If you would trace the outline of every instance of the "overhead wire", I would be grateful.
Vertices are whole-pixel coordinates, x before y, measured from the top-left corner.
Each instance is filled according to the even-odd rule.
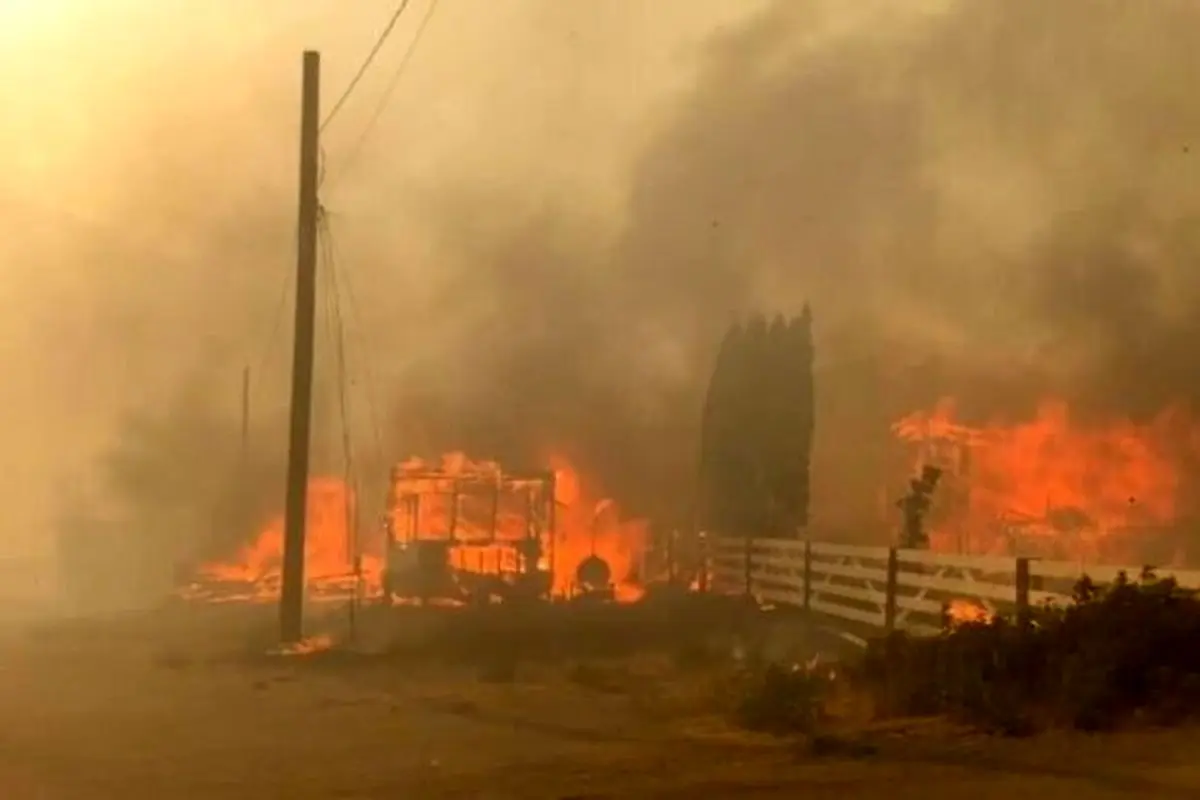
[[[356,509],[359,484],[354,456],[351,420],[347,390],[348,376],[345,341],[345,328],[337,279],[337,262],[327,215],[322,211],[318,225],[326,288],[326,319],[333,349],[343,464],[343,509],[348,551],[352,558],[353,597],[349,608],[351,629],[353,635],[362,581],[362,568]]]
[[[375,384],[369,353],[368,337],[349,274],[340,268],[338,250],[326,208],[320,206],[318,222],[319,252],[325,266],[326,323],[329,327],[334,356],[346,496],[345,519],[349,550],[353,559],[354,597],[350,607],[350,622],[353,635],[357,605],[362,587],[362,568],[355,503],[350,498],[357,493],[356,468],[348,394],[349,370],[346,352],[347,327],[343,307],[344,298],[357,322],[356,329],[362,350],[367,408],[379,468],[383,468],[384,456],[379,416],[374,402]],[[359,133],[344,164],[353,164],[377,124],[413,58],[437,9],[440,0],[430,0],[424,15],[367,123]],[[401,0],[359,68],[319,125],[322,134],[350,99],[410,5],[412,0]],[[318,186],[325,185],[327,157],[321,148]],[[346,170],[344,166],[335,177],[343,175]]]
[[[250,382],[251,392],[263,383],[262,378],[275,352],[275,346],[279,340],[289,301],[293,295],[295,276],[291,268],[285,268],[277,297],[267,323],[260,336],[253,339],[263,342],[261,352],[256,359],[248,353],[246,368],[251,369]],[[292,245],[289,262],[294,259],[299,246],[300,229],[298,222],[293,230]],[[319,146],[319,180],[323,179],[326,169],[327,157],[323,146]]]
[[[384,457],[379,413],[374,400],[377,395],[377,383],[372,366],[372,348],[370,339],[351,276],[350,271],[344,268],[338,252],[338,246],[331,227],[326,225],[331,262],[334,266],[335,291],[347,301],[352,319],[354,323],[351,335],[358,340],[359,347],[362,352],[362,365],[367,409],[378,467],[382,467]]]
[[[248,352],[245,368],[250,370],[248,390],[249,406],[246,423],[249,426],[255,404],[253,399],[260,386],[266,385],[263,378],[274,355],[277,344],[280,340],[289,300],[293,297],[295,275],[285,262],[281,282],[273,312],[269,316],[260,336],[254,337],[254,341],[261,341],[261,351],[256,358]],[[292,241],[291,258],[294,259],[299,243],[300,225],[296,224]]]
[[[334,176],[335,182],[345,174],[357,159],[370,136],[390,102],[391,98],[407,70],[425,35],[427,29],[438,8],[440,0],[430,0],[419,24],[403,55],[370,116],[349,150],[340,168]]]
[[[341,296],[344,283],[344,294],[355,322],[355,330],[363,356],[363,370],[365,382],[367,409],[378,467],[383,468],[385,459],[379,413],[374,401],[377,387],[372,367],[371,348],[367,328],[349,272],[340,268],[336,241],[329,223],[328,214],[322,213],[322,229],[334,278],[333,290]],[[413,59],[439,6],[440,0],[430,0],[420,21],[399,62],[366,124],[360,131],[344,162],[334,176],[334,181],[343,176],[359,156],[365,144],[390,102],[391,98]],[[403,0],[396,10],[355,76],[320,126],[322,131],[344,105],[409,6],[412,0]],[[324,185],[326,177],[326,157],[323,149],[319,184]]]
[[[276,343],[279,337],[288,301],[292,294],[293,282],[293,277],[290,271],[285,271],[280,290],[267,326],[263,331],[265,335],[260,338],[263,343],[261,353],[255,361],[255,370],[251,376],[251,386],[253,387],[256,380],[260,379],[274,353]]]
[[[323,132],[340,111],[353,93],[395,28],[401,17],[410,4],[411,0],[401,0],[385,27],[355,74],[319,126],[319,131]]]
[[[328,222],[323,216],[318,228],[322,260],[324,264],[323,276],[325,280],[326,322],[334,357],[335,380],[337,387],[337,398],[344,466],[348,478],[352,477],[354,465],[349,407],[347,388],[349,381],[345,342],[345,328],[341,308],[341,300],[336,278],[337,268],[335,255],[332,248]]]

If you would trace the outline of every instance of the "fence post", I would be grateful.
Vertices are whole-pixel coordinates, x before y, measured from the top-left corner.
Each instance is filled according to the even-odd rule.
[[[1018,624],[1024,626],[1030,621],[1030,590],[1031,586],[1030,569],[1030,560],[1026,557],[1017,557],[1015,568],[1015,594],[1016,616]]]
[[[811,585],[812,571],[811,548],[811,540],[806,539],[804,545],[803,580],[803,610],[808,613],[811,609]]]
[[[897,548],[891,547],[888,551],[886,588],[884,611],[884,626],[887,633],[892,633],[895,629],[897,613],[896,601],[897,597],[898,569],[898,555]]]

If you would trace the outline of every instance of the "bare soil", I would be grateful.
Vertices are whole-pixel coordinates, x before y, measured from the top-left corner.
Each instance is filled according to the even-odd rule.
[[[1011,798],[1014,792],[1036,793],[1041,798],[1200,798],[1200,765],[1194,765],[1200,733],[1188,730],[1128,733],[1103,737],[1053,736],[1023,741],[986,739],[929,720],[856,727],[813,748],[812,744],[750,735],[731,729],[713,709],[717,683],[712,673],[661,654],[548,658],[519,663],[514,674],[494,674],[493,664],[333,652],[307,658],[263,656],[263,635],[271,615],[252,620],[245,611],[229,610],[198,615],[159,614],[6,632],[0,638],[0,798],[15,800],[90,800],[102,798],[420,798],[776,798]]]

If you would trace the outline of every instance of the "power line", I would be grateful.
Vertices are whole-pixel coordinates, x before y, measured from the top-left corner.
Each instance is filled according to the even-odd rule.
[[[352,94],[389,37],[404,12],[412,0],[401,0],[400,4],[393,13],[387,24],[364,60],[359,69],[339,98],[334,104],[319,128],[322,133],[338,113]]]
[[[291,297],[294,283],[294,275],[290,269],[284,269],[280,288],[268,326],[264,330],[262,351],[257,361],[256,371],[251,373],[251,393],[253,394],[256,386],[262,384],[262,378],[266,371],[267,365],[274,353],[276,343],[282,328],[288,301]],[[298,245],[299,227],[295,231],[294,245]]]
[[[328,217],[323,208],[319,214],[318,229],[319,259],[319,277],[322,282],[320,289],[323,303],[321,307],[322,319],[326,336],[331,346],[336,346],[336,342],[338,333],[335,327],[333,303],[333,269],[328,234]],[[338,368],[335,348],[334,355],[335,359],[334,366]]]
[[[265,370],[266,365],[274,351],[274,345],[282,325],[282,321],[285,316],[284,312],[291,293],[292,277],[289,271],[285,276],[269,325],[265,330],[263,350],[257,364],[257,371],[254,376],[257,381]]]
[[[377,458],[382,468],[384,458],[381,429],[378,412],[375,402],[377,384],[372,366],[370,339],[349,271],[341,267],[337,244],[331,227],[327,224],[325,229],[328,242],[329,256],[335,283],[334,290],[340,298],[344,294],[354,321],[359,347],[363,354],[362,367],[365,382],[367,410]]]
[[[366,142],[382,115],[414,56],[438,7],[440,0],[430,0],[423,17],[414,35],[370,117],[354,143],[335,177],[339,178],[344,175],[357,158]]]
[[[327,283],[326,302],[327,319],[334,348],[334,356],[343,461],[343,507],[347,549],[352,559],[351,569],[354,580],[353,597],[349,607],[350,614],[351,636],[355,633],[357,606],[361,589],[361,556],[359,551],[358,528],[355,510],[358,485],[354,458],[347,388],[347,365],[345,343],[345,328],[341,311],[340,294],[338,290],[336,258],[327,216],[322,215],[318,231],[321,242]]]
[[[354,471],[351,435],[351,424],[346,387],[348,383],[345,341],[345,328],[341,311],[340,297],[336,277],[336,266],[331,245],[328,224],[323,224],[322,229],[323,248],[327,270],[327,321],[330,327],[330,334],[334,350],[335,374],[341,430],[341,440],[346,478],[346,485],[350,486]]]

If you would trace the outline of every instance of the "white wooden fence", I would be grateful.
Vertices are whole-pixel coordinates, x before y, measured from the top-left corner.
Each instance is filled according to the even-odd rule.
[[[844,545],[803,540],[738,538],[713,540],[709,553],[709,585],[713,591],[748,594],[767,604],[800,608],[887,631],[903,630],[916,634],[936,634],[943,630],[949,617],[977,616],[1015,616],[1035,605],[1070,601],[1075,584],[1085,574],[1098,585],[1113,582],[1121,571],[1134,581],[1149,567],[1101,565],[1027,558],[945,555],[922,550]],[[1152,569],[1157,578],[1173,577],[1181,586],[1200,589],[1200,571]]]

